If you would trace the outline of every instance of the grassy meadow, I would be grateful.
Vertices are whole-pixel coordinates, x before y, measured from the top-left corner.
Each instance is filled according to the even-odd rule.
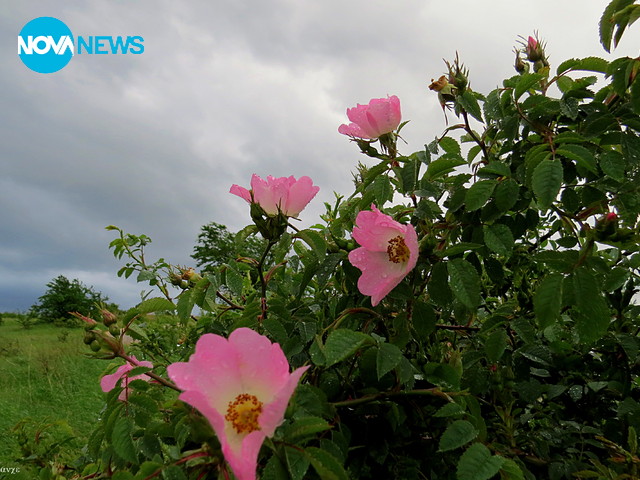
[[[13,480],[30,479],[28,465],[30,461],[37,462],[40,455],[45,456],[59,442],[78,442],[71,437],[86,437],[91,431],[103,403],[103,394],[99,386],[99,379],[109,362],[86,358],[83,354],[90,350],[82,342],[83,329],[59,327],[48,324],[36,324],[27,330],[15,319],[6,314],[0,328],[0,439],[0,467],[18,467],[22,471],[17,474],[0,473],[0,477]],[[27,448],[20,446],[20,437]],[[23,419],[28,419],[20,426],[16,427]]]

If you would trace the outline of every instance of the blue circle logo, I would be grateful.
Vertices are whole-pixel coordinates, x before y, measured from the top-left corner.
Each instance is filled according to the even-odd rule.
[[[39,17],[30,21],[23,27],[18,36],[18,54],[23,63],[32,70],[39,73],[50,73],[57,72],[68,64],[74,54],[74,43],[71,31],[64,22],[52,17]]]

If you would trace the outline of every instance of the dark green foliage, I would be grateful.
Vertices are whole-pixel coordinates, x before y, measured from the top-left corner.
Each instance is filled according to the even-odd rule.
[[[47,291],[38,299],[38,303],[31,307],[31,311],[40,321],[51,323],[57,321],[68,322],[74,318],[68,312],[77,312],[88,317],[97,316],[99,309],[99,305],[108,300],[108,297],[103,297],[101,293],[94,291],[92,287],[87,287],[83,283],[76,279],[70,280],[64,276],[60,275],[47,284]]]

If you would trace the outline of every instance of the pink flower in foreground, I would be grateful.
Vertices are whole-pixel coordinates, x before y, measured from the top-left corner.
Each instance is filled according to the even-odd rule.
[[[400,102],[397,96],[393,96],[385,98],[372,99],[367,106],[359,104],[355,107],[347,109],[347,115],[351,123],[349,125],[343,124],[338,128],[339,133],[355,137],[374,140],[383,135],[391,132],[397,129],[401,121],[401,115]]]
[[[123,390],[119,396],[119,400],[124,401],[126,400],[128,392],[128,385],[131,381],[140,379],[148,381],[151,379],[147,375],[143,374],[132,377],[127,376],[129,372],[138,366],[153,368],[153,364],[148,361],[138,361],[134,355],[130,357],[136,362],[136,366],[126,363],[118,368],[115,373],[103,376],[100,383],[103,392],[109,392],[119,384],[122,379],[123,381]]]
[[[222,446],[223,454],[238,480],[255,480],[258,454],[264,439],[273,435],[276,428],[282,422],[287,405],[302,375],[308,367],[301,367],[290,373],[286,357],[278,344],[273,344],[265,337],[248,328],[239,328],[231,333],[228,340],[215,334],[205,334],[197,342],[195,352],[187,362],[174,363],[168,366],[168,375],[183,391],[178,398],[199,410],[211,424]]]
[[[314,186],[312,180],[306,176],[300,177],[297,181],[293,176],[276,178],[268,175],[266,181],[254,173],[251,179],[251,190],[234,184],[230,189],[230,193],[237,195],[250,203],[257,203],[269,215],[275,216],[280,212],[289,217],[297,217],[299,214],[314,197],[319,190],[319,186]]]
[[[364,295],[371,296],[372,305],[376,306],[416,265],[418,256],[418,243],[416,231],[412,225],[403,225],[394,220],[389,216],[380,212],[373,204],[372,211],[360,211],[356,218],[356,226],[351,235],[362,246],[349,253],[349,262],[363,272],[358,281],[358,289]]]

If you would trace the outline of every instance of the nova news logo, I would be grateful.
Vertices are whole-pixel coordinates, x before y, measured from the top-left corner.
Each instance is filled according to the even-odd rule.
[[[71,31],[64,22],[52,17],[38,17],[25,24],[18,36],[18,54],[23,63],[32,70],[39,73],[51,73],[59,71],[66,66],[75,54],[140,54],[144,52],[143,37],[139,36],[78,36],[76,42]]]

